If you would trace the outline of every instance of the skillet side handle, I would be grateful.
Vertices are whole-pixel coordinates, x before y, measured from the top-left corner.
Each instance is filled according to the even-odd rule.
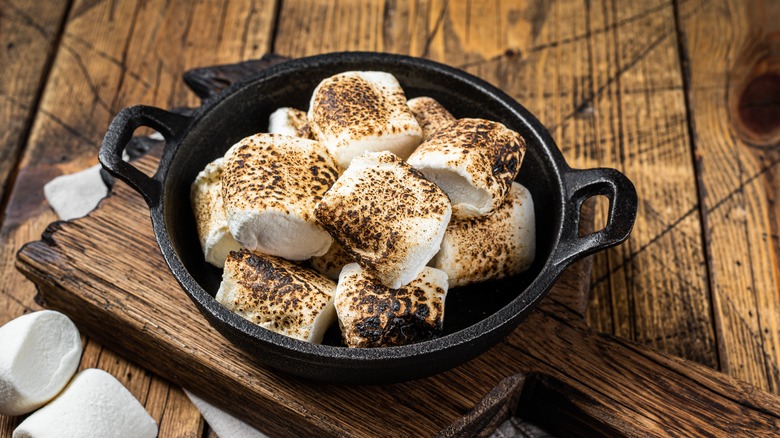
[[[583,170],[570,170],[565,173],[564,178],[569,200],[564,219],[564,231],[555,256],[556,263],[563,267],[582,257],[617,245],[626,240],[635,222],[638,201],[635,187],[627,177],[615,169],[604,168]],[[608,220],[604,228],[588,235],[579,237],[580,212],[583,202],[589,198],[598,195],[606,196],[610,203]]]
[[[132,138],[135,130],[143,126],[150,127],[161,133],[166,141],[166,150],[163,157],[170,156],[172,151],[167,150],[173,139],[183,132],[190,121],[189,117],[170,112],[154,107],[139,105],[122,109],[112,121],[104,138],[99,153],[99,161],[108,172],[128,184],[143,196],[150,208],[155,206],[160,202],[162,193],[162,185],[159,173],[160,166],[154,177],[149,177],[127,162],[123,160],[123,151]]]

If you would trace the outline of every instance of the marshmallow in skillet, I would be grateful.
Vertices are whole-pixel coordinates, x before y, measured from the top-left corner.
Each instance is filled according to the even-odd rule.
[[[40,407],[56,396],[69,381],[77,369],[82,351],[82,344],[78,330],[71,320],[63,314],[55,311],[45,310],[21,316],[8,322],[0,328],[0,414],[11,416],[26,414]]]
[[[444,306],[448,288],[446,272],[427,267],[409,284],[398,289],[389,289],[364,272],[357,263],[345,265],[340,275],[335,298],[335,306],[344,341],[348,347],[373,347],[403,345],[433,338],[441,333],[444,315]]]
[[[78,373],[60,395],[51,402],[25,419],[14,431],[13,438],[75,438],[79,437],[152,438],[157,436],[158,429],[154,420],[132,394],[113,376],[105,371],[93,368],[84,370]]]
[[[322,81],[316,88],[311,99],[308,116],[313,136],[326,146],[341,168],[347,168],[352,159],[367,151],[391,151],[405,160],[422,141],[422,130],[407,105],[406,98],[400,85],[393,75],[383,72],[369,72],[353,71],[335,75]]]
[[[273,112],[269,118],[269,133],[274,134],[281,134],[295,137],[306,138],[312,138],[306,112],[294,108],[286,107],[282,107]]]
[[[534,204],[530,192],[521,184],[513,182],[510,191],[503,202],[491,216],[476,218],[452,219],[445,232],[440,251],[431,261],[429,265],[447,273],[450,288],[493,279],[497,279],[521,273],[530,267],[535,257],[536,243],[536,234]]]
[[[222,174],[223,158],[218,158],[209,164],[198,174],[191,187],[190,197],[192,209],[194,214],[199,238],[205,259],[210,264],[222,268],[229,252],[240,249],[240,245],[233,237],[228,227],[222,196],[222,187],[221,178]]]
[[[313,268],[318,272],[335,281],[337,281],[342,268],[347,264],[355,262],[354,258],[350,256],[338,242],[334,241],[327,253],[321,256],[314,257],[310,260],[312,268]]]
[[[325,195],[315,209],[316,218],[358,263],[385,286],[396,289],[407,284],[417,277],[431,258],[437,253],[447,224],[451,216],[451,205],[446,195],[434,184],[426,179],[416,170],[390,152],[368,152],[353,160],[351,165]]]
[[[337,167],[325,148],[316,141],[276,134],[257,134],[243,139],[229,150],[225,157],[221,182],[228,227],[233,236],[242,246],[251,250],[292,260],[303,260],[326,253],[332,242],[331,236],[316,223],[313,213],[315,205],[337,178]]]
[[[428,140],[435,132],[456,120],[454,116],[436,100],[430,97],[418,97],[409,100],[407,104],[421,127],[423,134],[423,141]]]
[[[436,183],[449,197],[453,206],[453,217],[458,218],[483,216],[489,214],[501,204],[520,168],[525,152],[525,140],[517,133],[507,128],[503,124],[482,119],[459,119],[442,130],[435,132],[432,137],[419,146],[406,162],[418,169],[430,180]]]
[[[225,307],[253,323],[272,331],[301,340],[316,343],[320,343],[326,330],[336,317],[333,305],[336,283],[314,271],[277,257],[259,255],[244,249],[237,252],[231,252],[226,262],[222,282],[215,298]]]

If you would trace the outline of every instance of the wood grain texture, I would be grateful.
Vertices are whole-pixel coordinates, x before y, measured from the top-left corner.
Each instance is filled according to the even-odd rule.
[[[196,105],[198,98],[186,89],[180,77],[187,68],[257,57],[269,50],[276,4],[274,0],[203,1],[195,3],[163,0],[114,2],[82,0],[71,2],[26,2],[3,0],[0,18],[3,61],[3,74],[0,119],[12,121],[9,127],[18,130],[17,125],[27,123],[28,140],[20,159],[0,160],[0,178],[8,164],[15,189],[7,196],[0,235],[0,325],[25,312],[41,308],[34,302],[35,288],[14,267],[15,254],[24,243],[38,239],[47,225],[57,219],[43,198],[42,186],[56,176],[82,169],[97,162],[97,150],[111,118],[123,107],[140,103],[164,107]],[[146,389],[133,392],[159,422],[160,430],[187,436],[200,436],[203,424],[193,405],[161,379],[149,376],[131,381],[120,374],[127,367],[137,379],[148,373],[122,359],[116,375],[123,383],[145,385]],[[51,49],[51,42],[58,39],[59,45],[44,87],[35,76]],[[3,127],[0,155],[7,152],[14,134]],[[99,347],[89,347],[96,358],[110,353]],[[62,29],[57,19],[58,9],[63,16],[67,8],[69,13]],[[22,113],[37,107],[37,113],[27,121]],[[9,434],[12,429],[0,429],[0,435]]]
[[[513,334],[486,353],[450,371],[432,377],[399,384],[379,386],[348,386],[310,382],[262,367],[221,337],[201,316],[167,270],[155,242],[143,200],[122,183],[117,185],[113,196],[85,219],[50,226],[42,241],[27,244],[19,254],[19,268],[39,285],[47,306],[69,314],[84,332],[147,368],[193,391],[274,436],[321,435],[381,436],[385,435],[428,436],[466,415],[488,391],[510,376],[529,371],[545,382],[549,398],[559,394],[570,403],[557,405],[539,418],[552,432],[562,431],[559,419],[576,414],[588,420],[586,432],[610,430],[633,436],[709,434],[743,435],[780,433],[780,399],[697,364],[671,357],[622,339],[596,333],[586,328],[581,315],[549,296]],[[583,290],[570,288],[571,280],[557,284],[557,294],[580,294]],[[482,404],[506,415],[512,411],[487,399]],[[115,226],[120,216],[125,226]],[[125,335],[116,337],[107,328]],[[132,257],[116,257],[123,253],[136,255]]]
[[[780,276],[778,271],[780,208],[776,202],[780,178],[780,135],[780,23],[780,6],[776,1],[682,1],[679,6],[679,23],[687,68],[689,104],[702,203],[701,209],[708,240],[707,247],[715,318],[720,348],[720,366],[723,371],[740,379],[773,392],[780,392],[780,317]]]
[[[460,67],[498,86],[532,111],[548,127],[572,167],[616,167],[635,183],[641,200],[636,224],[628,243],[596,255],[590,321],[597,330],[613,333],[713,367],[718,365],[695,183],[695,167],[690,153],[685,101],[672,1],[628,2],[570,0],[548,1],[499,1],[491,3],[443,1],[391,1],[382,5],[369,1],[287,0],[281,5],[275,51],[281,55],[300,56],[337,50],[379,50],[426,57]],[[606,209],[600,208],[596,222],[602,222]]]

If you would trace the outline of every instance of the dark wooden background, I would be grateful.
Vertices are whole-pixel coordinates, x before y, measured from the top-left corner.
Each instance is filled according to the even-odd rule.
[[[34,286],[14,269],[15,254],[22,244],[36,239],[55,216],[43,197],[42,186],[51,178],[96,164],[96,151],[111,118],[123,107],[142,103],[164,108],[199,104],[180,77],[189,68],[252,59],[271,52],[293,57],[340,50],[375,50],[426,57],[462,68],[500,87],[532,111],[549,128],[572,167],[617,167],[635,183],[641,200],[636,226],[627,244],[595,256],[588,319],[591,326],[700,363],[770,392],[779,393],[780,308],[778,260],[780,253],[780,205],[775,203],[780,181],[780,2],[765,0],[654,0],[641,2],[613,0],[438,1],[298,0],[224,1],[44,1],[0,0],[0,257],[0,324],[36,308]],[[205,425],[181,391],[94,343],[87,342],[82,367],[98,366],[120,377],[160,423],[162,436],[202,436]],[[18,420],[0,416],[0,433],[9,434]],[[596,216],[603,223],[604,204]]]

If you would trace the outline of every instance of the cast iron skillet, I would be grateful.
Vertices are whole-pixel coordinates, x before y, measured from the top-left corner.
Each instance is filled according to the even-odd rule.
[[[278,64],[224,90],[188,117],[144,105],[124,109],[114,118],[104,139],[99,156],[104,168],[139,192],[149,205],[155,235],[164,257],[177,280],[210,323],[229,340],[266,365],[307,378],[341,383],[386,383],[413,379],[447,370],[482,353],[512,331],[536,305],[567,266],[579,258],[625,241],[634,223],[638,203],[634,186],[624,175],[612,169],[573,170],[566,163],[546,129],[525,108],[498,89],[462,71],[427,60],[390,54],[347,52],[301,58]],[[520,133],[527,141],[527,153],[517,180],[530,189],[535,203],[537,226],[537,256],[529,271],[508,279],[450,290],[446,304],[445,334],[440,338],[406,346],[351,350],[338,344],[337,332],[327,335],[329,345],[317,345],[295,340],[260,328],[227,310],[213,299],[221,279],[221,271],[204,262],[189,202],[190,185],[199,171],[243,137],[266,130],[269,113],[284,105],[307,110],[312,91],[323,78],[348,70],[376,70],[394,73],[409,98],[425,95],[436,98],[457,117],[479,117],[499,121]],[[120,158],[123,150],[139,126],[153,127],[165,137],[166,145],[157,172],[150,178]],[[582,202],[593,195],[605,195],[610,201],[609,219],[604,229],[583,237],[578,236],[579,213]]]

